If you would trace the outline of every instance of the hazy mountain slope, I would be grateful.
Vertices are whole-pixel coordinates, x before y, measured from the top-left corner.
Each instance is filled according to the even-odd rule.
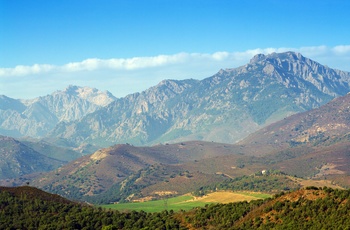
[[[59,124],[49,136],[65,138],[72,142],[80,143],[85,142],[102,146],[128,142],[133,144],[142,145],[169,142],[178,142],[188,140],[204,140],[231,143],[235,142],[264,126],[292,114],[316,108],[326,103],[335,97],[346,94],[349,90],[350,73],[329,68],[293,52],[264,55],[257,55],[246,65],[233,69],[221,70],[213,76],[200,81],[190,80],[179,81],[167,80],[141,93],[133,94],[120,99],[104,108],[86,116],[82,120]]]
[[[252,134],[244,140],[239,143],[242,144],[247,144],[266,145],[274,143],[277,140],[279,144],[286,144],[290,146],[294,146],[304,144],[312,144],[316,145],[320,143],[329,144],[333,142],[337,142],[341,140],[348,141],[350,130],[350,94],[335,99],[321,107],[307,112],[296,114],[268,126]]]
[[[61,121],[70,121],[81,118],[89,113],[93,112],[102,107],[107,105],[116,99],[115,97],[108,92],[102,92],[96,89],[85,87],[70,86],[62,91],[57,91],[49,95],[29,100],[17,100],[9,98],[5,96],[0,96],[0,134],[16,137],[26,136],[41,137],[45,135]]]
[[[18,141],[12,138],[8,137],[0,136],[0,179],[7,179],[19,177],[31,173],[48,171],[52,170],[60,166],[65,162],[52,158],[50,158],[38,152]]]
[[[24,140],[20,140],[20,142],[31,148],[36,151],[43,155],[44,155],[50,158],[56,159],[67,163],[72,160],[76,159],[86,154],[84,154],[70,149],[57,146],[54,145],[43,140],[30,140],[32,141]]]

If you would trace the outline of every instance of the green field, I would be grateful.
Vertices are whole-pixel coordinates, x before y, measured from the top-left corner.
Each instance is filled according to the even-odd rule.
[[[189,210],[196,207],[202,207],[207,204],[214,203],[221,203],[217,200],[221,200],[215,195],[219,193],[212,193],[212,195],[207,198],[200,199],[198,200],[194,200],[194,197],[189,195],[180,196],[163,200],[159,200],[143,202],[113,204],[105,205],[100,206],[107,209],[113,209],[121,211],[131,211],[133,210],[138,211],[142,210],[146,212],[160,212],[164,210],[171,210],[175,211],[184,210]],[[272,196],[269,194],[265,194],[245,192],[242,192],[233,194],[237,195],[243,195],[245,198],[237,200],[234,198],[228,198],[226,199],[233,199],[228,202],[235,202],[245,200],[265,199]],[[219,196],[223,197],[222,192]],[[229,192],[225,194],[230,194]]]
[[[143,202],[127,203],[112,204],[106,205],[102,205],[103,208],[119,210],[120,211],[133,211],[131,210],[139,211],[144,210],[142,211],[149,212],[160,212],[164,210],[171,210],[178,211],[182,209],[183,210],[187,210],[191,209],[195,207],[204,206],[204,205],[209,203],[210,202],[193,201],[192,203],[193,197],[191,196],[178,196],[180,197],[176,197],[163,200],[159,200]]]

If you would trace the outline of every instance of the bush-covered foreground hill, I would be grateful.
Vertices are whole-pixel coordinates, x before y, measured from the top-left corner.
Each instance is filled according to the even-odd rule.
[[[350,190],[342,190],[326,188],[321,189],[314,187],[287,193],[282,193],[272,198],[248,202],[241,202],[225,204],[212,204],[202,208],[196,208],[189,211],[182,211],[178,212],[166,211],[155,213],[138,212],[134,211],[126,213],[115,211],[106,210],[76,203],[31,187],[8,188],[0,187],[0,229],[272,229],[350,229]]]

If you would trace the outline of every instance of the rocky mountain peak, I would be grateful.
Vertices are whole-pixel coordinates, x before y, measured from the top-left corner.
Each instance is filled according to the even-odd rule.
[[[62,91],[57,91],[60,92],[69,94],[76,95],[76,92],[80,87],[74,85],[70,85]]]
[[[265,63],[268,62],[278,63],[287,62],[295,62],[308,60],[310,60],[306,58],[299,53],[290,51],[282,53],[276,53],[274,52],[270,54],[266,55],[262,54],[258,54],[253,57],[250,61],[250,64],[255,64],[261,62]]]
[[[265,59],[266,59],[266,55],[262,54],[258,54],[256,55],[250,60],[250,64],[253,64],[261,61]]]
[[[110,92],[106,91],[104,92],[99,90],[95,88],[87,87],[81,87],[73,85],[69,85],[67,88],[62,91],[57,91],[56,94],[68,94],[68,95],[77,97],[88,101],[92,103],[93,104],[100,106],[105,106],[109,104],[116,99]]]

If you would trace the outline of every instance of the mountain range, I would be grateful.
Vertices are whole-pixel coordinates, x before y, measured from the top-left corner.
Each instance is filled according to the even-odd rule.
[[[100,198],[104,198],[100,202],[124,201],[132,199],[142,199],[160,197],[167,195],[179,195],[194,191],[207,186],[214,186],[218,183],[227,183],[232,179],[239,178],[246,175],[254,175],[261,171],[282,172],[283,176],[276,179],[287,188],[302,186],[305,179],[309,179],[308,183],[316,184],[321,180],[329,186],[339,185],[343,187],[350,187],[350,141],[350,122],[349,115],[350,93],[345,96],[337,98],[327,104],[316,109],[293,115],[278,122],[269,125],[234,145],[211,142],[194,141],[144,147],[138,147],[128,144],[118,145],[100,150],[91,155],[84,156],[56,170],[34,180],[33,184],[46,190],[76,199],[83,199],[95,202]]]
[[[319,107],[336,97],[345,95],[349,91],[350,73],[329,68],[303,56],[299,53],[287,52],[265,55],[261,54],[254,56],[248,64],[237,68],[221,70],[213,76],[202,80],[164,80],[157,85],[139,93],[131,94],[122,98],[116,98],[108,92],[103,92],[86,87],[70,86],[66,89],[46,96],[30,100],[16,100],[4,96],[0,96],[0,134],[15,137],[27,136],[45,138],[50,142],[61,143],[63,139],[66,145],[77,148],[84,143],[101,147],[105,147],[120,143],[128,143],[136,145],[151,145],[159,143],[172,143],[191,140],[199,140],[229,143],[234,143],[263,127],[271,123],[293,114]]]
[[[8,164],[20,165],[28,161],[28,165],[43,164],[45,168],[21,172],[15,169],[9,177],[19,176],[40,171],[54,170],[41,175],[31,182],[35,186],[76,199],[95,201],[101,197],[107,197],[107,202],[187,193],[205,186],[246,175],[251,175],[264,170],[280,171],[294,177],[289,179],[291,184],[298,181],[297,177],[312,179],[324,179],[335,185],[350,186],[349,155],[349,93],[350,73],[329,68],[293,52],[254,56],[248,64],[237,68],[221,70],[213,76],[202,80],[165,80],[141,93],[131,94],[123,98],[116,98],[109,93],[85,87],[70,86],[65,90],[31,100],[16,100],[1,95],[0,102],[0,134],[22,138],[18,140],[2,137],[7,147],[3,153]],[[60,153],[47,155],[54,149],[63,147],[73,152],[63,157]],[[1,167],[9,171],[17,167],[5,165]],[[35,141],[26,135],[43,139]],[[23,163],[15,159],[19,153]],[[71,160],[69,164],[59,168],[58,166]],[[35,159],[33,152],[38,156],[46,155]],[[87,156],[76,159],[79,154]],[[94,152],[99,147],[107,147]],[[6,144],[9,139],[13,144]]]
[[[118,143],[128,143],[138,145],[150,145],[159,143],[178,142],[192,140],[199,140],[229,143],[235,143],[264,126],[292,114],[316,108],[326,103],[335,97],[344,95],[349,91],[350,73],[331,69],[293,52],[279,54],[275,53],[268,55],[258,55],[252,58],[249,64],[233,69],[221,70],[213,76],[200,81],[194,80],[165,80],[143,92],[129,95],[124,98],[119,98],[107,106],[85,116],[81,119],[70,122],[62,122],[57,125],[50,134],[50,137],[64,138],[76,143],[85,142],[99,146],[108,146]]]

